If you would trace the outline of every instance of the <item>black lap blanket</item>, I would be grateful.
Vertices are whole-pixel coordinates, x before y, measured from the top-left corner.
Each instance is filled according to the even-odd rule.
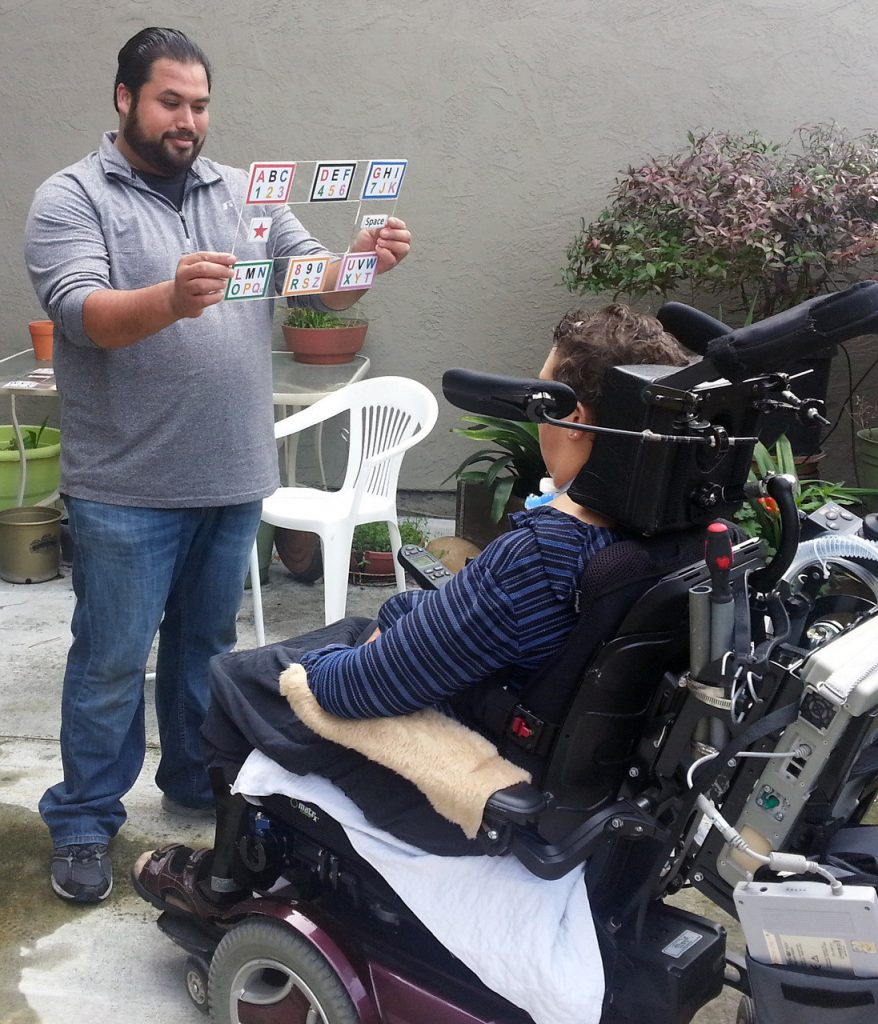
[[[211,699],[202,734],[207,767],[241,766],[253,749],[258,749],[289,771],[298,774],[317,773],[333,782],[354,801],[373,824],[407,842],[440,855],[465,855],[483,852],[475,841],[467,840],[460,828],[437,814],[414,785],[388,769],[367,760],[359,753],[319,737],[301,723],[277,688],[280,674],[289,666],[299,662],[303,653],[337,643],[356,647],[371,635],[377,623],[363,617],[349,617],[300,636],[259,648],[214,656],[210,664]]]

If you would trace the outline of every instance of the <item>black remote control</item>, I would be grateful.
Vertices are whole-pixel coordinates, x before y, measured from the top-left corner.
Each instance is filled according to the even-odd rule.
[[[454,574],[437,558],[424,548],[416,545],[404,544],[399,551],[398,559],[401,565],[409,572],[423,589],[438,589],[452,580]]]

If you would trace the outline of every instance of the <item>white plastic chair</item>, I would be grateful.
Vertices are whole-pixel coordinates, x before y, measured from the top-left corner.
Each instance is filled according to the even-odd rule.
[[[396,557],[402,542],[397,523],[396,494],[398,477],[404,453],[431,432],[439,413],[436,399],[426,387],[411,379],[388,376],[361,380],[327,396],[310,406],[275,423],[275,435],[278,440],[309,427],[316,426],[342,413],[349,412],[349,451],[344,479],[339,491],[328,491],[305,487],[282,487],[263,501],[262,521],[276,526],[318,533],[323,555],[325,619],[327,624],[345,616],[353,528],[362,523],[382,521],[388,523],[398,590],[405,590],[405,574]],[[251,554],[250,571],[257,642],[260,647],[265,641],[257,549],[255,545]]]

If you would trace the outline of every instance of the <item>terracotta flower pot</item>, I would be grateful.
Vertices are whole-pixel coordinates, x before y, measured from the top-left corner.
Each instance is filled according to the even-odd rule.
[[[51,361],[53,350],[53,341],[54,325],[51,320],[38,320],[29,322],[29,329],[36,359],[40,361]]]
[[[364,551],[360,552],[352,552],[351,557],[349,578],[352,583],[363,585],[387,585],[395,581],[393,552],[388,551]]]
[[[368,325],[366,321],[359,320],[342,327],[320,328],[304,328],[281,325],[286,347],[293,354],[295,361],[311,364],[337,364],[351,362],[356,354],[362,348]]]

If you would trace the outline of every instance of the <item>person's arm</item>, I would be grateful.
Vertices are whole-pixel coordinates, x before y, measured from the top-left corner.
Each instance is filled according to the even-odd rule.
[[[302,657],[309,686],[322,708],[345,718],[383,717],[409,713],[424,707],[435,706],[498,669],[517,661],[519,650],[515,605],[496,579],[483,555],[460,573],[444,588],[428,595],[373,641],[356,648],[312,651]]]
[[[398,218],[390,217],[384,227],[375,229],[363,229],[357,235],[350,248],[350,252],[376,252],[378,260],[376,274],[382,274],[396,267],[404,259],[411,249],[411,234],[407,228],[405,222]],[[350,307],[366,293],[367,289],[348,291],[335,291],[341,262],[337,261],[328,267],[324,288],[321,294],[322,301],[329,309],[341,311]]]
[[[222,300],[235,258],[227,253],[189,253],[180,258],[174,279],[138,289],[118,290],[113,287],[109,252],[95,204],[75,177],[59,175],[39,188],[30,211],[25,234],[25,253],[28,270],[40,303],[65,336],[75,344],[112,348],[125,347],[153,334],[180,319],[199,316],[205,308]]]
[[[184,255],[180,260],[173,280],[134,290],[101,289],[90,292],[83,304],[82,313],[83,327],[94,344],[103,348],[122,348],[140,341],[182,319],[199,317],[206,308],[223,300],[227,281],[231,278],[235,257],[229,253],[198,252]]]
[[[393,595],[384,602],[379,610],[377,620],[378,625],[365,642],[370,643],[375,641],[379,636],[393,625],[401,616],[409,614],[420,601],[428,599],[432,591],[411,590],[398,593]]]

